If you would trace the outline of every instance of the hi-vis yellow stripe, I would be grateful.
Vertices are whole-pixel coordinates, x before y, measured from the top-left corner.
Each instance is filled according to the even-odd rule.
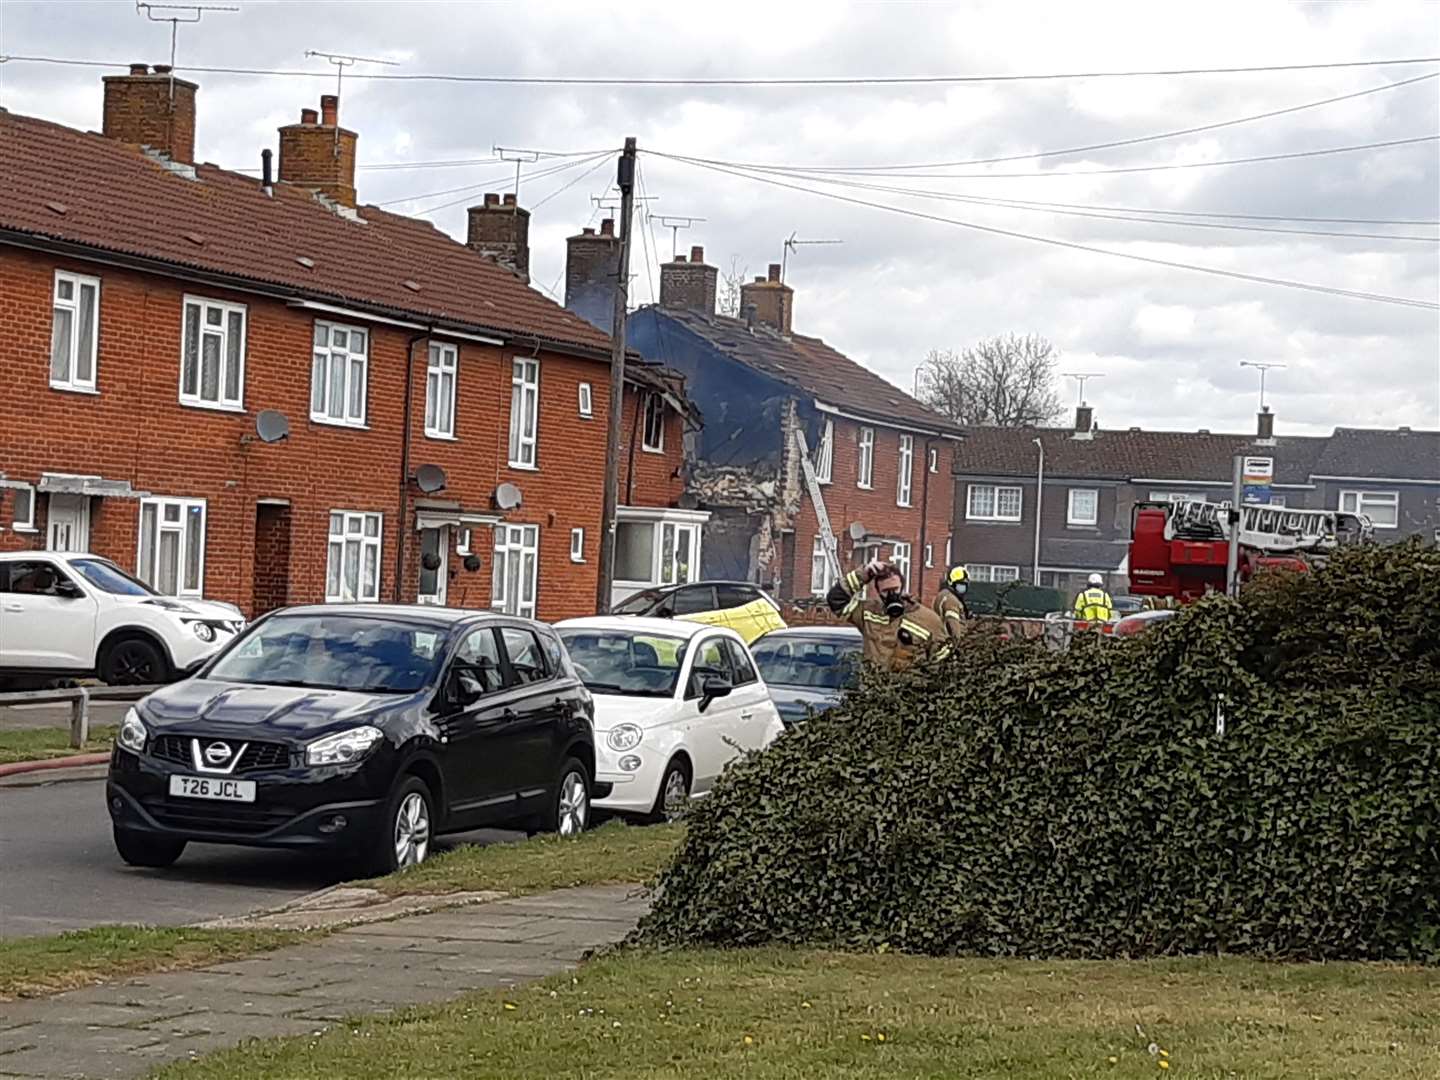
[[[855,571],[851,571],[846,575],[845,582],[847,590],[853,594],[859,592],[861,585],[859,574]]]
[[[863,613],[866,621],[882,625],[888,624],[889,620],[887,617],[881,614],[867,610]]]
[[[947,618],[959,621],[963,621],[961,613],[955,609],[947,608],[944,612],[944,616]]]
[[[906,619],[902,619],[902,627],[917,637],[922,640],[929,640],[932,636],[929,630],[910,620]]]

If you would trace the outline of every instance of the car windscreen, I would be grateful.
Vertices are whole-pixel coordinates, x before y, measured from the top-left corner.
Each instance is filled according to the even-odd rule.
[[[752,646],[752,654],[766,684],[828,690],[841,690],[852,683],[860,661],[861,647],[858,641],[837,641],[832,638],[809,638],[788,636],[767,641],[763,639]]]
[[[414,693],[431,683],[442,657],[447,631],[443,626],[418,624],[355,615],[299,614],[277,615],[258,623],[210,669],[205,677],[222,681],[378,693]]]
[[[113,564],[106,561],[95,559],[72,559],[69,564],[71,569],[90,584],[104,591],[115,595],[138,596],[150,596],[159,595],[151,588]]]
[[[619,604],[612,607],[612,613],[619,615],[642,615],[648,613],[655,604],[665,595],[664,591],[657,589],[646,589],[632,595]]]
[[[688,642],[682,638],[663,635],[583,628],[561,629],[559,633],[579,677],[593,693],[627,696],[666,697],[673,696],[684,660]]]

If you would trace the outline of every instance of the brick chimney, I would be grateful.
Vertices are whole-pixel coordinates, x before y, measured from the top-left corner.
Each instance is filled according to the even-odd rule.
[[[661,266],[660,290],[660,303],[665,306],[695,310],[711,316],[715,310],[718,281],[718,268],[704,264],[704,247],[692,246],[688,263],[684,254],[677,254],[672,261]]]
[[[528,239],[530,212],[518,206],[514,194],[485,193],[482,204],[468,208],[468,231],[466,245],[481,255],[494,261],[514,272],[528,283],[529,252]]]
[[[314,190],[352,208],[356,206],[355,174],[357,133],[338,126],[338,96],[322,95],[319,115],[312,109],[302,109],[300,123],[279,128],[280,141],[278,174],[281,181]]]
[[[1273,446],[1275,442],[1274,429],[1274,415],[1266,405],[1257,415],[1257,443]]]
[[[565,307],[609,335],[613,328],[615,287],[618,275],[620,241],[614,231],[614,220],[604,219],[598,233],[592,228],[584,228],[580,234],[567,239],[567,256],[565,278]]]
[[[788,336],[792,333],[793,303],[793,289],[780,281],[781,264],[769,264],[767,277],[756,277],[754,281],[741,286],[741,311],[754,304],[757,322]]]
[[[173,79],[173,98],[171,71],[169,65],[156,65],[153,72],[143,63],[130,64],[129,75],[104,76],[103,135],[120,141],[146,146],[163,153],[176,162],[194,165],[194,146],[197,84],[178,78]]]
[[[1083,403],[1077,406],[1074,431],[1072,435],[1073,439],[1087,440],[1093,438],[1093,408]]]

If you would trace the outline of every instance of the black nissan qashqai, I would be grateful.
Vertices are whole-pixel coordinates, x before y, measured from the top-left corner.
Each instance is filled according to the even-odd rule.
[[[126,863],[149,867],[169,866],[191,841],[329,851],[359,862],[364,872],[386,872],[424,860],[434,835],[493,825],[577,835],[587,824],[594,773],[593,704],[558,638],[546,625],[502,615],[427,607],[330,605],[284,609],[259,620],[190,679],[159,689],[126,713],[111,759],[106,793],[116,847]]]

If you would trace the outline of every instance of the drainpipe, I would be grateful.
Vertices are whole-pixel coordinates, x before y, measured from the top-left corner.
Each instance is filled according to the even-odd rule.
[[[1036,516],[1032,573],[1032,584],[1038,587],[1040,583],[1040,571],[1039,562],[1041,538],[1041,514],[1043,503],[1043,487],[1045,454],[1043,444],[1040,438],[1036,437],[1032,441],[1037,447],[1039,454],[1037,473],[1037,487],[1035,511]]]
[[[927,568],[924,561],[927,538],[930,474],[929,463],[933,440],[927,438],[924,445],[924,451],[922,459],[922,503],[921,510],[922,514],[919,538],[918,562],[922,577]]]
[[[407,344],[404,401],[403,407],[401,467],[399,482],[399,517],[394,580],[392,594],[393,602],[401,604],[405,569],[408,534],[409,484],[412,427],[415,345],[431,336],[432,328],[410,338]]]
[[[626,505],[634,505],[633,494],[635,479],[636,442],[646,402],[646,395],[637,390],[637,405],[632,422],[632,429],[627,458]],[[623,414],[624,396],[622,392],[621,406]]]

